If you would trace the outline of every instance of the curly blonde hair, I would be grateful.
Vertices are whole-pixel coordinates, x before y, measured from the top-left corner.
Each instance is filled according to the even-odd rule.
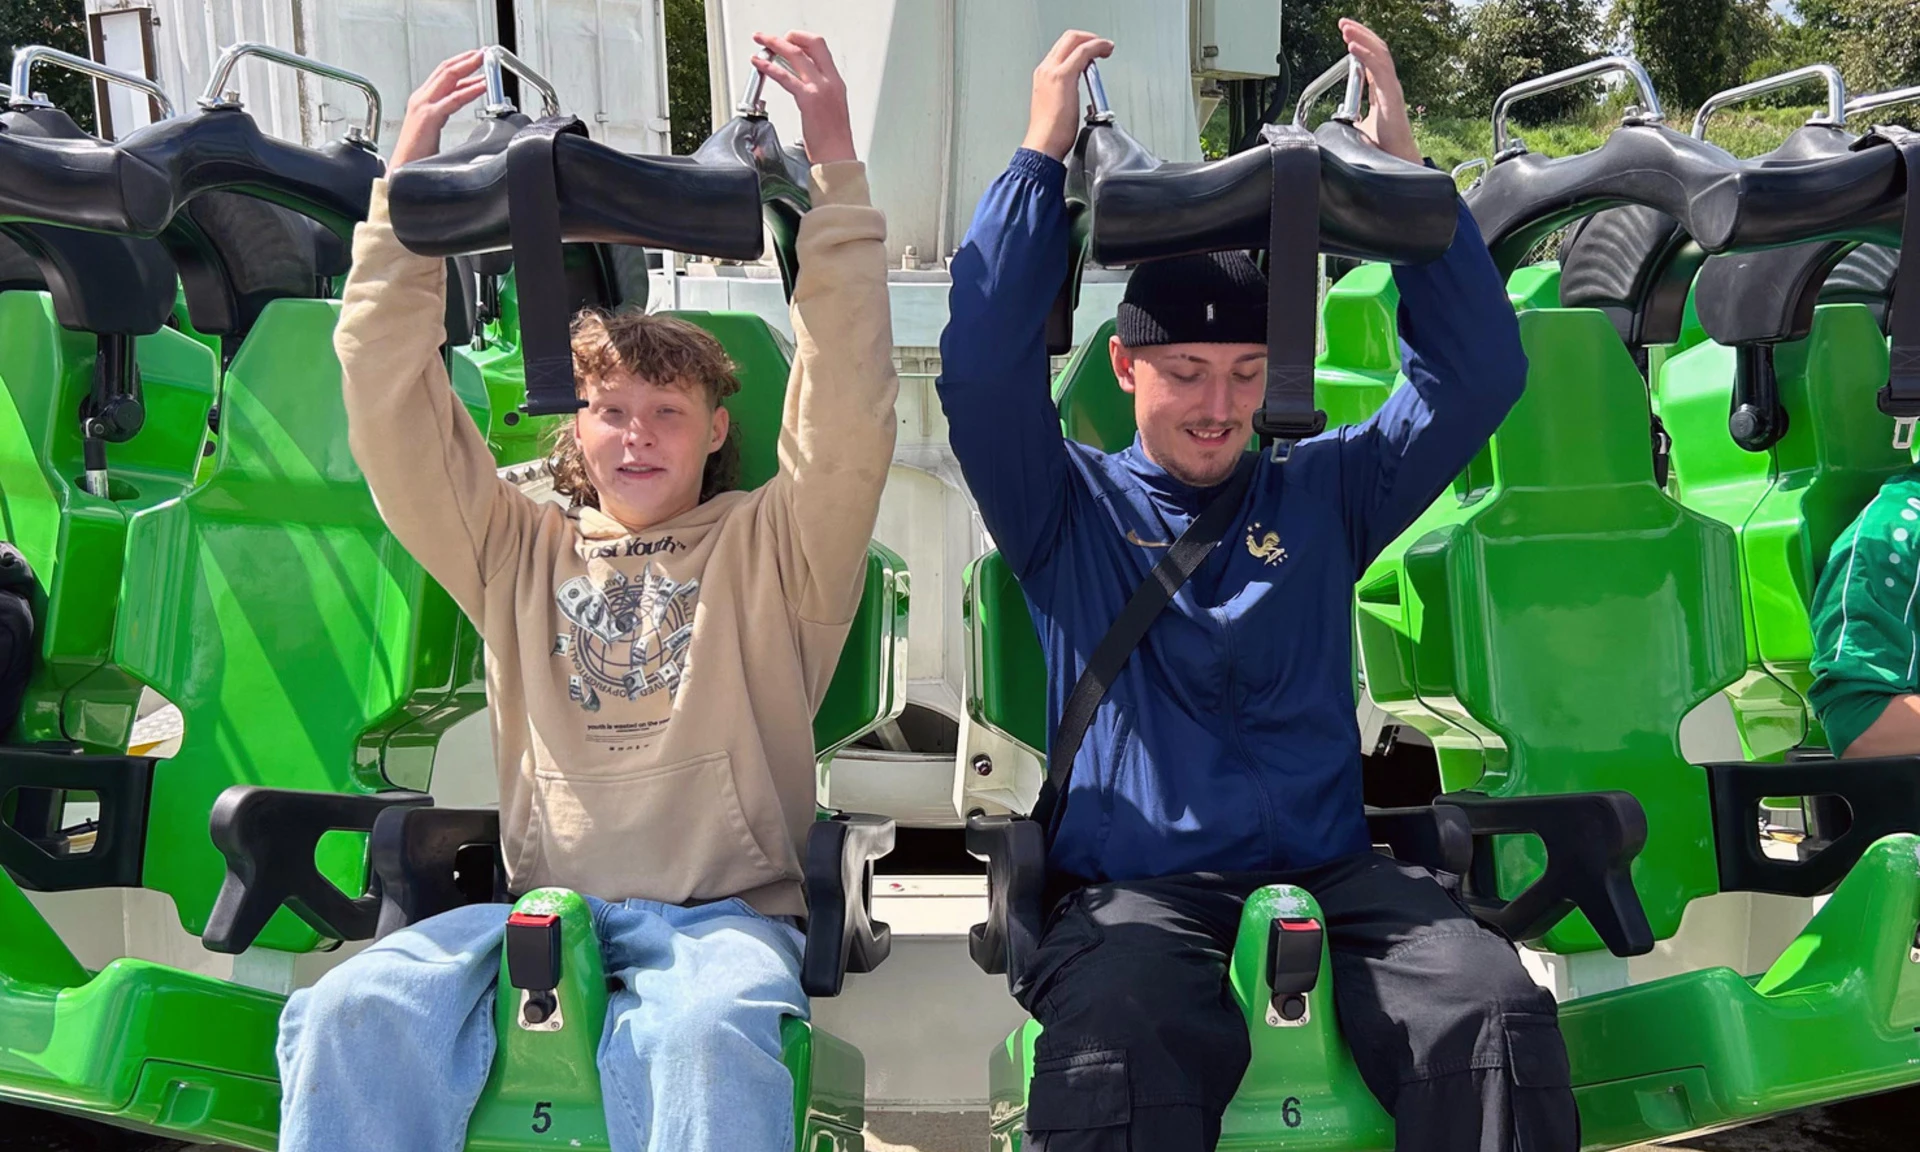
[[[571,343],[577,387],[583,398],[610,376],[622,372],[700,393],[712,411],[739,390],[736,367],[718,340],[705,330],[685,320],[632,310],[613,312],[590,308],[576,315],[571,326]],[[556,421],[552,432],[551,457],[554,488],[575,507],[599,507],[599,495],[591,479],[570,421]],[[708,455],[702,479],[700,502],[737,487],[741,463],[736,425],[732,425],[722,446]]]

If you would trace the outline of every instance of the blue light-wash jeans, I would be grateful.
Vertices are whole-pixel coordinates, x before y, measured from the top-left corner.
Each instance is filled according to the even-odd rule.
[[[598,1060],[612,1152],[788,1152],[795,1147],[792,1076],[782,1061],[781,1018],[808,1014],[799,972],[805,937],[787,920],[766,918],[737,899],[688,908],[637,900],[614,904],[588,898],[607,971],[624,985],[610,997]],[[283,1094],[279,1148],[286,1152],[461,1152],[469,1118],[487,1080],[495,1050],[494,1002],[508,904],[465,906],[392,933],[290,997],[282,1015],[277,1051]]]

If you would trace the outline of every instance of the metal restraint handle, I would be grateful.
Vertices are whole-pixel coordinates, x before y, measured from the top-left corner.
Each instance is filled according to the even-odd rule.
[[[91,60],[42,45],[27,45],[16,51],[13,60],[11,86],[9,92],[11,106],[17,109],[52,108],[51,103],[32,94],[31,71],[36,63],[51,64],[101,80],[135,89],[145,94],[158,105],[163,119],[175,116],[174,105],[158,84],[148,78],[109,67]]]
[[[511,72],[534,87],[541,94],[544,116],[558,115],[561,109],[557,91],[551,83],[505,47],[494,43],[483,50],[482,67],[486,82],[486,103],[481,115],[496,118],[510,114],[518,110],[505,94],[504,73]]]
[[[227,90],[229,78],[242,59],[256,57],[300,71],[344,83],[360,91],[368,104],[364,125],[349,127],[346,137],[350,142],[371,148],[377,145],[381,118],[381,100],[378,90],[368,79],[348,70],[302,55],[259,42],[241,42],[228,47],[214,64],[207,87],[198,104],[202,109],[240,108],[237,92]]]
[[[1709,97],[1698,110],[1690,134],[1697,139],[1705,140],[1708,120],[1718,110],[1759,96],[1791,87],[1816,79],[1824,82],[1827,95],[1826,109],[1808,118],[1807,124],[1841,125],[1846,118],[1848,99],[1844,80],[1837,69],[1827,64],[1816,64],[1795,69],[1722,91]]]
[[[1306,86],[1297,104],[1292,124],[1305,128],[1308,114],[1315,103],[1344,78],[1346,85],[1341,106],[1331,119],[1353,124],[1359,119],[1361,99],[1365,89],[1364,71],[1357,58],[1350,54],[1331,66]]]
[[[1920,102],[1920,84],[1878,93],[1859,96],[1847,103],[1844,112],[1846,117],[1852,117],[1895,105],[1913,102]]]
[[[1499,95],[1495,102],[1492,115],[1494,158],[1496,164],[1512,155],[1527,151],[1524,142],[1508,135],[1507,118],[1512,106],[1519,101],[1564,88],[1605,75],[1626,74],[1633,80],[1641,95],[1640,111],[1630,119],[1636,123],[1658,123],[1664,121],[1664,112],[1649,75],[1641,64],[1627,56],[1605,57],[1514,85]]]
[[[742,95],[735,108],[736,114],[748,118],[765,119],[766,111],[763,95],[766,76],[750,65],[747,83]],[[776,54],[770,49],[762,49],[755,56],[771,61],[777,59]]]
[[[1097,60],[1089,60],[1083,74],[1089,92],[1089,105],[1085,120],[1088,125],[1113,123],[1114,117],[1099,71]]]

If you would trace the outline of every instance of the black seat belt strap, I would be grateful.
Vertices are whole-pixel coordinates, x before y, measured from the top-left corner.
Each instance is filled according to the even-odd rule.
[[[1888,318],[1891,341],[1889,382],[1878,394],[1878,408],[1895,419],[1894,447],[1904,449],[1910,448],[1916,423],[1920,423],[1920,134],[1902,129],[1877,127],[1874,131],[1898,149],[1904,165],[1906,195],[1900,248]]]
[[[1065,806],[1064,797],[1073,761],[1102,699],[1157,617],[1218,544],[1239,513],[1255,467],[1243,460],[1226,487],[1189,525],[1135,591],[1091,655],[1068,698],[1048,754],[1047,774],[1029,818],[1046,826],[1048,844],[1052,842]]]
[[[1294,443],[1325,431],[1327,416],[1315,407],[1313,380],[1317,335],[1320,159],[1317,141],[1305,129],[1288,124],[1264,126],[1260,134],[1268,147],[1272,169],[1267,276],[1268,285],[1267,370],[1264,406],[1254,415],[1254,428],[1277,461],[1286,459]]]
[[[576,412],[585,403],[577,397],[571,353],[569,299],[565,275],[555,156],[557,136],[574,132],[585,134],[584,125],[575,117],[542,119],[517,133],[507,146],[508,216],[519,309],[521,343],[526,383],[525,412],[534,416]]]

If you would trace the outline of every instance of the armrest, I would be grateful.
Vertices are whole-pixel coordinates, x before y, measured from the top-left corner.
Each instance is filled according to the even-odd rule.
[[[1893,833],[1920,832],[1920,756],[1829,759],[1772,764],[1729,762],[1703,764],[1708,775],[1720,883],[1722,891],[1752,891],[1811,897],[1832,891],[1874,842]],[[1778,860],[1763,855],[1758,839],[1758,807],[1763,796],[1839,796],[1851,811],[1851,822],[1828,845],[1804,860]]]
[[[813,824],[807,837],[804,886],[808,909],[806,944],[802,964],[802,985],[809,996],[838,996],[847,972],[865,973],[873,970],[890,954],[891,928],[872,919],[872,863],[894,849],[896,823],[890,818],[864,814],[839,813]]]
[[[1010,991],[1023,972],[1040,939],[1045,915],[1043,904],[1046,876],[1045,828],[1026,817],[974,815],[967,820],[965,849],[986,859],[988,886],[988,920],[970,928],[968,947],[973,962],[985,973],[1007,975]]]
[[[211,811],[210,838],[227,860],[227,873],[201,939],[212,951],[237,954],[249,947],[283,903],[322,936],[345,941],[373,936],[380,897],[371,892],[354,897],[345,894],[319,872],[314,855],[319,840],[327,831],[371,831],[379,813],[395,806],[431,806],[431,797],[423,793],[342,794],[235,785],[222,792]]]
[[[1503,901],[1481,892],[1477,877],[1469,877],[1467,900],[1477,917],[1517,941],[1538,940],[1576,908],[1584,913],[1606,946],[1617,956],[1641,955],[1653,950],[1653,933],[1631,877],[1631,863],[1645,845],[1647,833],[1646,815],[1638,800],[1624,791],[1496,798],[1469,792],[1444,794],[1438,801],[1463,811],[1471,823],[1477,850],[1486,837],[1505,834],[1534,834],[1545,844],[1548,862],[1544,873],[1516,897]],[[1491,863],[1491,855],[1476,852],[1477,862]]]
[[[1472,824],[1466,813],[1455,805],[1438,801],[1428,806],[1397,808],[1367,808],[1365,814],[1373,841],[1390,847],[1395,859],[1427,868],[1435,872],[1445,872],[1464,877],[1471,867],[1474,847]]]
[[[504,862],[500,846],[499,817],[496,809],[450,809],[401,805],[379,812],[373,822],[368,856],[380,899],[375,938],[457,907],[506,899]]]

